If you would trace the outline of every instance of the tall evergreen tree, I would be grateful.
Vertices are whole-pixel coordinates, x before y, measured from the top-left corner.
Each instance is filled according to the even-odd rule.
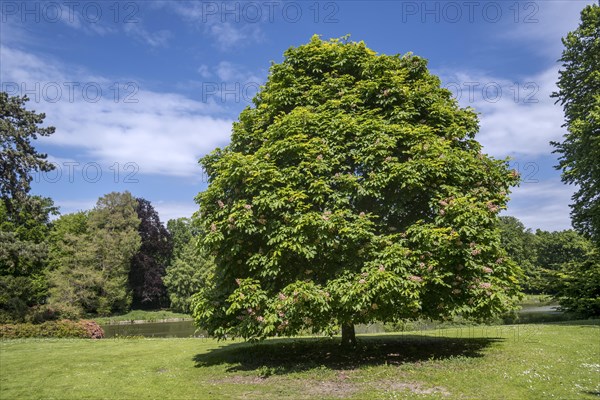
[[[49,171],[54,168],[46,159],[46,155],[38,152],[31,142],[41,136],[49,136],[55,131],[55,127],[42,127],[46,115],[25,108],[28,97],[9,97],[7,93],[0,91],[0,320],[22,320],[30,307],[40,303],[44,300],[47,288],[45,274],[47,255],[46,237],[50,227],[50,215],[58,213],[51,199],[30,195],[31,173],[37,171]]]
[[[36,113],[25,108],[25,103],[29,100],[27,96],[17,96],[11,97],[5,92],[0,92],[0,197],[5,203],[8,217],[18,218],[17,204],[27,201],[30,189],[30,185],[32,178],[31,173],[35,171],[50,171],[55,167],[46,160],[47,155],[36,151],[31,142],[41,136],[49,136],[55,132],[55,128],[51,126],[41,127],[45,118],[45,113]]]

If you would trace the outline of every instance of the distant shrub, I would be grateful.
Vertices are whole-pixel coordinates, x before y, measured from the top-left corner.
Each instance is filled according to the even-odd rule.
[[[70,338],[84,338],[99,339],[104,337],[104,331],[96,322],[87,320],[74,321],[68,320],[61,320],[59,321],[50,321],[39,324],[24,323],[22,324],[10,324],[0,325],[0,339],[30,338],[35,337]]]
[[[0,309],[0,324],[5,324],[10,323],[14,321],[14,317],[11,313],[6,310]]]
[[[78,305],[73,303],[60,302],[56,302],[48,307],[50,307],[54,309],[56,313],[61,319],[75,320],[80,320],[84,314],[82,307]]]
[[[47,321],[53,321],[59,319],[59,311],[55,308],[48,305],[37,305],[30,308],[25,318],[25,322],[29,322],[35,324],[40,324]]]

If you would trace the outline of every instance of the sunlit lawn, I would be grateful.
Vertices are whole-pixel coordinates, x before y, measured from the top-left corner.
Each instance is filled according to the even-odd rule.
[[[18,340],[0,341],[0,399],[54,398],[59,399],[105,398],[110,399],[211,399],[230,398],[263,399],[296,398],[300,399],[345,398],[367,399],[371,398],[543,399],[599,398],[600,392],[600,322],[596,320],[552,324],[465,328],[383,335],[360,336],[360,348],[350,352],[341,351],[335,340],[313,338],[269,340],[259,344],[221,342],[205,339],[186,339]]]

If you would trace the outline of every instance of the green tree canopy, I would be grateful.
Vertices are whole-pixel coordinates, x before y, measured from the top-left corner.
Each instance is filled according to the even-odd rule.
[[[600,316],[600,254],[597,249],[590,251],[583,260],[577,260],[563,264],[561,269],[557,273],[557,278],[556,283],[553,288],[555,292],[554,295],[559,301],[560,306],[564,309],[568,311],[574,312],[584,317],[596,317]]]
[[[537,242],[536,235],[524,226],[522,222],[515,217],[509,216],[501,216],[498,221],[501,234],[502,247],[506,250],[511,259],[515,261],[519,267],[523,270],[524,276],[522,287],[527,292],[539,293],[545,286],[541,280],[541,273],[537,261]]]
[[[559,90],[553,94],[564,108],[565,122],[568,132],[561,143],[552,142],[560,156],[558,168],[562,170],[562,179],[565,183],[579,185],[573,197],[572,212],[572,222],[575,229],[594,240],[596,247],[600,249],[600,46],[600,6],[593,4],[585,7],[581,14],[581,23],[575,31],[569,33],[562,41],[565,48],[561,57],[562,67],[557,85]]]
[[[57,257],[50,264],[56,267],[50,274],[50,304],[67,316],[77,317],[87,313],[96,313],[107,315],[116,312],[128,312],[132,299],[132,294],[128,284],[128,279],[132,257],[137,253],[141,245],[141,241],[138,229],[140,222],[136,212],[137,201],[129,192],[120,193],[112,192],[102,197],[98,200],[95,208],[88,213],[61,217],[55,225],[55,230],[51,236],[54,240],[52,253]]]
[[[591,242],[573,230],[555,231],[551,232],[538,230],[536,231],[537,243],[537,264],[542,268],[549,270],[559,270],[563,264],[571,262],[579,262],[583,261],[592,249]]]
[[[209,177],[209,188],[196,197],[200,207],[198,218],[204,232],[201,243],[216,257],[216,269],[209,285],[195,297],[194,310],[197,323],[219,338],[228,335],[253,339],[274,335],[294,335],[304,329],[331,332],[341,325],[343,343],[354,342],[353,324],[424,316],[443,320],[458,314],[472,318],[486,318],[508,309],[516,292],[518,270],[502,250],[496,213],[506,205],[509,188],[518,182],[518,173],[509,170],[507,161],[496,160],[483,153],[475,137],[479,127],[475,111],[460,108],[449,90],[442,88],[439,78],[429,73],[426,60],[413,55],[379,55],[361,43],[335,39],[324,41],[315,35],[308,44],[287,50],[282,64],[273,64],[266,84],[254,99],[255,107],[243,110],[233,128],[230,146],[213,152],[200,160]]]
[[[95,313],[99,305],[99,297],[102,291],[102,274],[100,269],[96,267],[95,262],[96,252],[91,240],[91,230],[89,224],[89,212],[79,212],[60,216],[54,223],[49,239],[50,247],[50,254],[49,269],[47,273],[50,286],[48,304],[52,312],[68,318],[80,318],[86,313]]]
[[[47,283],[45,277],[45,271],[47,267],[48,255],[47,236],[50,230],[50,216],[58,212],[51,199],[37,196],[28,196],[26,200],[17,202],[11,200],[12,210],[8,210],[5,203],[0,201],[0,321],[21,320],[25,317],[30,308],[44,301],[47,293]]]
[[[538,230],[536,234],[537,242],[537,263],[542,274],[542,290],[546,293],[551,294],[558,300],[560,305],[566,310],[574,312],[586,317],[600,315],[600,260],[596,249],[591,241],[573,230],[569,230],[550,232]]]
[[[182,254],[187,244],[197,237],[198,233],[198,228],[194,226],[190,218],[181,217],[183,218],[172,219],[167,222],[167,229],[172,237],[173,247],[172,257],[175,258]]]
[[[205,286],[209,276],[214,270],[214,264],[212,257],[208,256],[197,247],[198,235],[198,230],[189,218],[180,218],[167,221],[167,226],[173,238],[174,245],[173,250],[173,256],[170,265],[168,266],[164,280],[168,292],[172,310],[182,312],[189,313],[191,300],[192,296]]]
[[[11,213],[15,202],[25,202],[30,190],[30,183],[32,179],[31,172],[36,171],[49,171],[53,169],[53,165],[46,160],[47,155],[37,152],[30,141],[40,136],[48,136],[55,132],[55,127],[41,127],[45,118],[45,114],[27,110],[24,105],[29,99],[25,96],[9,97],[6,92],[0,92],[0,197],[5,203],[8,212]]]

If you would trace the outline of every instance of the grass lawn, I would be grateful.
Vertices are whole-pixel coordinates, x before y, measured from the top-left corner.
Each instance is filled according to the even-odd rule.
[[[173,312],[164,310],[158,311],[132,310],[125,314],[107,317],[98,317],[90,318],[102,325],[107,324],[113,324],[122,321],[142,321],[153,322],[166,319],[191,319],[191,315],[187,314]]]
[[[600,394],[600,320],[537,325],[476,327],[394,334],[362,335],[358,350],[342,353],[335,340],[315,338],[273,339],[257,344],[234,342],[217,342],[211,339],[182,339],[24,340],[0,341],[0,399],[26,399],[30,398],[63,399],[105,398],[110,399],[219,399],[223,398],[268,399],[292,398],[299,399],[356,398],[362,399],[444,398],[451,399],[597,399]]]

